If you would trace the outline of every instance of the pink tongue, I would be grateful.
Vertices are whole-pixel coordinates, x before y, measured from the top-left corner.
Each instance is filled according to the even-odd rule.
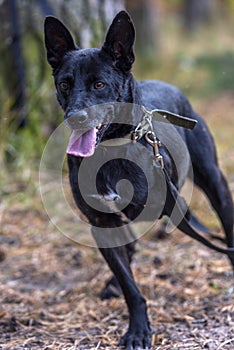
[[[69,142],[67,149],[67,154],[73,155],[79,157],[88,157],[93,155],[95,150],[96,138],[96,132],[97,132],[96,128],[94,128],[82,134],[77,130],[73,130],[73,131],[70,137]]]

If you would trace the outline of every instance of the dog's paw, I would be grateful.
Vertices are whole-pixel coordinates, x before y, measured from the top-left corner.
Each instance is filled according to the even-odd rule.
[[[145,329],[129,331],[121,338],[119,345],[125,347],[126,350],[149,350],[151,347],[151,332],[150,327],[146,327]]]

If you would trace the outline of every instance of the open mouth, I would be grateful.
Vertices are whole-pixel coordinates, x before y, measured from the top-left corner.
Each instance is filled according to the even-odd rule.
[[[85,132],[81,130],[73,130],[71,135],[69,141],[67,149],[67,154],[69,154],[78,157],[89,157],[93,155],[95,151],[95,149],[99,144],[100,143],[105,132],[108,126],[108,124],[99,124],[99,125]]]
[[[108,124],[99,124],[96,128],[97,131],[96,136],[96,142],[95,147],[97,147],[101,141],[106,130],[108,126]]]

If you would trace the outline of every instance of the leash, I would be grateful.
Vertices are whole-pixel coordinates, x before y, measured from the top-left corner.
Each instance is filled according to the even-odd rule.
[[[188,129],[192,129],[196,126],[197,122],[196,120],[178,115],[179,114],[172,113],[168,111],[159,109],[155,109],[150,111],[146,109],[146,108],[142,106],[143,117],[141,121],[130,135],[128,134],[120,138],[103,141],[102,144],[104,146],[119,146],[127,144],[132,141],[134,143],[141,139],[144,135],[148,135],[146,137],[147,141],[150,145],[154,147],[154,151],[160,156],[158,151],[158,147],[160,147],[161,143],[156,137],[153,127],[153,120],[160,122],[169,123],[174,125],[183,127]],[[159,162],[163,162],[163,159],[159,157],[157,160],[159,160]]]
[[[176,216],[181,218],[180,223],[176,226],[183,232],[192,238],[198,241],[203,244],[209,248],[218,252],[227,255],[233,262],[234,258],[234,248],[223,248],[216,245],[207,240],[206,238],[201,235],[193,228],[184,214],[184,212],[179,202],[180,196],[174,187],[173,183],[172,183],[167,171],[164,166],[163,158],[159,151],[161,144],[160,140],[158,140],[154,131],[152,123],[152,119],[163,121],[162,118],[158,118],[158,113],[166,120],[177,126],[181,126],[186,128],[193,129],[198,121],[191,119],[187,118],[162,110],[155,109],[157,110],[148,111],[144,108],[145,113],[143,119],[137,126],[131,135],[132,141],[135,143],[144,136],[146,141],[153,149],[154,157],[153,161],[155,166],[159,168],[163,171],[165,177],[167,188],[167,203],[169,207],[167,207],[167,213],[168,217],[173,212]]]
[[[152,122],[153,120],[161,122],[170,123],[177,126],[183,127],[188,129],[192,129],[196,126],[197,122],[197,120],[190,118],[185,117],[168,111],[159,109],[155,109],[150,111],[148,110],[144,107],[142,107],[143,111],[143,116],[142,120],[137,126],[132,134],[132,140],[135,142],[139,139],[150,130],[152,133],[153,131],[153,127]]]
[[[196,120],[188,118],[160,109],[156,109],[149,111],[142,106],[144,115],[141,121],[130,135],[126,135],[124,138],[118,139],[107,140],[102,143],[105,146],[118,146],[128,144],[131,142],[135,143],[144,137],[146,141],[153,149],[154,156],[153,161],[154,166],[161,169],[165,177],[167,188],[167,201],[169,208],[167,206],[167,214],[169,217],[172,212],[181,218],[180,222],[177,226],[182,232],[213,250],[228,256],[233,263],[234,259],[234,248],[222,248],[212,243],[196,231],[185,216],[182,207],[179,202],[181,198],[179,194],[172,183],[167,171],[164,166],[164,162],[163,157],[160,153],[159,149],[161,144],[154,131],[153,124],[153,120],[166,123],[170,122],[171,124],[189,129],[193,129],[198,124]],[[217,239],[217,236],[210,234],[213,238]],[[223,239],[218,237],[221,241]]]
[[[177,226],[180,230],[192,238],[200,242],[209,248],[218,252],[227,255],[233,262],[234,256],[234,248],[223,248],[216,245],[207,240],[206,238],[201,235],[193,228],[184,214],[178,200],[178,196],[180,199],[180,196],[175,194],[175,191],[172,184],[167,172],[165,168],[163,170],[165,176],[167,187],[167,202],[169,205],[169,209],[167,214],[170,215],[172,211],[173,211],[176,216],[182,218],[180,222]]]

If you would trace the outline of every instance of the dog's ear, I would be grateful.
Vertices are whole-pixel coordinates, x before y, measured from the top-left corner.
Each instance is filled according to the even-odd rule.
[[[130,71],[135,58],[134,56],[133,47],[135,39],[135,30],[132,22],[130,17],[127,12],[122,11],[117,14],[112,23],[107,33],[105,41],[103,45],[102,50],[108,53],[112,58],[114,65],[118,68],[126,72]]]
[[[70,33],[63,23],[56,18],[52,16],[48,16],[45,20],[44,26],[45,40],[45,44],[47,51],[47,60],[54,70],[58,67],[65,53],[71,50],[76,50],[77,48],[74,43],[73,39]]]

